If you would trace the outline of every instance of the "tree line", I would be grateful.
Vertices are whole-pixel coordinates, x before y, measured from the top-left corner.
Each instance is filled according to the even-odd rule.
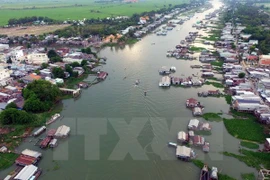
[[[43,21],[50,24],[57,23],[58,23],[60,22],[53,19],[47,17],[33,16],[31,17],[16,18],[12,18],[8,20],[8,25],[18,25],[32,23],[36,21]]]
[[[227,22],[232,20],[234,24],[238,23],[242,23],[240,24],[246,26],[246,29],[243,30],[244,34],[245,33],[253,35],[249,38],[251,39],[260,41],[257,47],[260,49],[263,54],[267,54],[270,53],[270,20],[269,15],[263,12],[259,7],[251,5],[252,4],[235,4],[235,1],[233,5],[232,3],[232,8],[225,13],[224,17],[224,21]]]

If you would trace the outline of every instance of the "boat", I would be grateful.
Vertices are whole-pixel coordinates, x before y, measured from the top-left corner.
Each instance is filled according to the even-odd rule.
[[[210,178],[210,180],[218,180],[218,169],[216,167],[212,167]]]
[[[58,119],[61,115],[57,113],[57,114],[54,115],[50,118],[52,119],[49,119],[46,123],[46,125],[48,125],[52,123]]]
[[[177,147],[177,143],[170,142],[169,141],[168,146]]]
[[[159,70],[159,74],[162,75],[169,75],[171,72],[171,70],[164,66],[160,69]]]
[[[135,85],[139,85],[140,81],[138,78],[135,82]]]
[[[46,130],[46,128],[47,127],[43,126],[41,127],[36,131],[33,133],[33,136],[38,136]]]
[[[209,172],[208,167],[207,165],[204,165],[201,171],[200,178],[200,180],[210,180]]]

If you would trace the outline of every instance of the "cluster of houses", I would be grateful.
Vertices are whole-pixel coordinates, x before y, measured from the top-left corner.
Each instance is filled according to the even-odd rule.
[[[42,170],[37,167],[38,162],[42,159],[42,154],[39,152],[28,149],[26,149],[21,152],[19,156],[15,161],[15,163],[17,166],[16,170],[11,174],[6,177],[5,179],[16,179],[21,180],[21,179],[25,180],[30,179],[38,179],[42,172]],[[39,144],[40,148],[45,148],[49,147],[52,148],[56,147],[57,143],[57,139],[62,138],[64,138],[68,136],[70,132],[70,127],[63,125],[55,129],[51,129],[46,132],[46,137],[36,144]],[[37,137],[41,134],[46,131],[46,128],[47,127],[43,126],[33,133],[33,136]]]
[[[6,105],[11,102],[15,102],[19,108],[22,108],[24,104],[24,100],[21,92],[24,87],[35,80],[43,79],[48,81],[54,84],[63,84],[65,79],[70,77],[69,72],[66,72],[65,69],[66,65],[76,62],[81,64],[82,60],[87,60],[87,67],[91,69],[94,68],[98,60],[91,54],[82,53],[79,50],[65,47],[56,49],[57,54],[62,58],[63,62],[50,63],[48,58],[47,53],[43,48],[34,48],[28,49],[22,46],[10,47],[5,44],[0,44],[0,62],[1,66],[0,71],[0,109],[4,109]],[[64,78],[60,78],[54,77],[53,72],[53,68],[60,68],[64,70]],[[78,73],[78,76],[81,76],[85,72],[84,68],[80,67],[72,67],[72,71]],[[104,80],[108,74],[105,72],[99,72],[96,78]],[[43,64],[49,64],[46,68],[42,67]]]
[[[186,161],[188,161],[196,157],[196,155],[194,151],[190,147],[184,146],[188,144],[191,145],[193,145],[197,147],[201,147],[204,152],[208,153],[210,149],[210,147],[209,143],[205,141],[205,138],[199,135],[195,135],[195,131],[211,131],[211,125],[208,123],[203,123],[196,119],[191,119],[188,125],[188,133],[187,133],[184,131],[182,131],[178,132],[177,137],[177,142],[181,144],[181,145],[176,144],[178,143],[174,143],[170,142],[169,145],[172,146],[176,147],[176,157],[181,160]]]
[[[169,70],[167,67],[163,66],[159,71],[159,74],[164,76],[160,79],[159,86],[162,87],[170,87],[171,85],[176,86],[180,86],[180,85],[185,87],[198,86],[202,86],[204,82],[204,80],[196,78],[191,77],[183,78],[178,77],[174,76],[170,76],[170,74],[175,72],[176,70],[176,68],[175,67],[171,67]]]
[[[190,98],[186,100],[186,106],[187,108],[191,108],[192,110],[193,116],[201,116],[203,113],[204,106],[197,100],[193,98]]]
[[[242,112],[253,113],[257,118],[260,123],[266,124],[270,124],[270,72],[269,66],[270,62],[270,55],[260,55],[259,50],[253,46],[258,44],[258,40],[252,39],[250,34],[245,34],[241,31],[246,28],[238,23],[234,26],[228,22],[224,28],[221,35],[220,41],[216,42],[217,51],[219,52],[220,56],[225,62],[222,67],[223,68],[225,83],[227,87],[228,91],[232,96],[231,107],[237,111]],[[268,137],[265,142],[264,151],[270,151],[269,139]],[[245,74],[245,77],[240,77],[239,75],[240,73]],[[239,59],[243,59],[240,64]]]

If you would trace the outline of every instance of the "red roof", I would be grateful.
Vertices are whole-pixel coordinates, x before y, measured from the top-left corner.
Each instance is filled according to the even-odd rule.
[[[51,136],[50,137],[54,136],[55,132],[56,134],[56,129],[51,129],[47,132],[47,136]]]
[[[32,164],[36,163],[37,159],[38,158],[22,155],[20,155],[15,161],[16,164],[23,165],[23,166]]]
[[[189,104],[197,104],[198,102],[196,99],[192,98],[188,99],[185,101]]]
[[[47,137],[40,142],[40,147],[43,148],[47,147],[51,140],[51,137]]]
[[[249,55],[247,59],[250,60],[258,60],[258,57],[254,55]]]

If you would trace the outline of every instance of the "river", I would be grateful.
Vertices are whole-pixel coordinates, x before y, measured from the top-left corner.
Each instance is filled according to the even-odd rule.
[[[43,157],[38,166],[43,169],[42,180],[61,179],[65,180],[116,179],[154,179],[159,180],[168,179],[172,180],[185,179],[198,179],[200,171],[194,164],[177,160],[175,156],[175,149],[166,145],[168,141],[176,142],[177,133],[182,130],[186,131],[188,121],[193,118],[191,111],[185,107],[186,99],[194,97],[200,100],[205,106],[205,112],[228,112],[229,107],[223,98],[197,98],[197,92],[207,89],[216,89],[210,85],[199,88],[179,88],[173,87],[166,89],[159,88],[158,83],[161,77],[158,73],[158,69],[163,66],[174,66],[178,69],[175,74],[180,77],[183,73],[185,77],[200,73],[199,69],[191,69],[190,65],[199,63],[199,61],[178,60],[166,57],[166,51],[171,49],[188,35],[189,31],[197,31],[191,26],[194,22],[204,19],[205,15],[221,7],[222,3],[217,0],[212,0],[213,8],[202,13],[195,13],[194,17],[170,31],[167,36],[157,36],[153,34],[148,35],[136,44],[122,48],[108,47],[100,52],[101,57],[107,57],[107,64],[101,68],[110,74],[105,81],[86,89],[78,100],[69,99],[63,101],[63,110],[61,114],[65,118],[52,124],[48,128],[56,128],[63,124],[71,127],[71,136],[65,140],[61,140],[58,147],[54,150],[41,150],[37,147],[33,146],[34,142],[25,142],[20,146],[19,151],[27,148],[43,152]],[[235,159],[221,155],[220,152],[226,151],[238,153],[239,141],[227,133],[223,122],[211,122],[213,134],[205,137],[210,144],[210,152],[206,155],[199,149],[195,149],[199,159],[211,166],[216,166],[225,173],[239,180],[242,173],[257,172],[253,169],[248,167],[243,163]],[[2,178],[15,167],[0,172]],[[134,83],[136,79],[140,79],[140,84],[136,87]],[[145,97],[143,91],[148,91]],[[125,156],[127,152],[131,153]]]

